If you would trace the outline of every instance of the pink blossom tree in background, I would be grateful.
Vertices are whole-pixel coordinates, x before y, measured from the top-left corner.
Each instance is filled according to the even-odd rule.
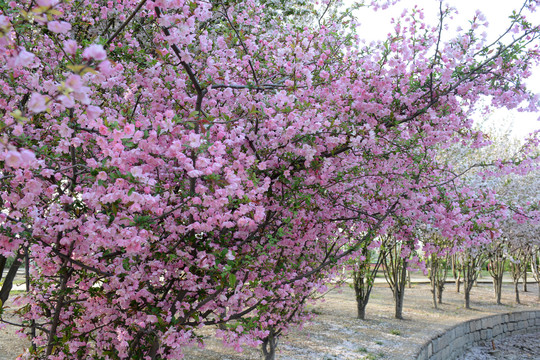
[[[441,7],[439,22],[425,23],[421,9],[405,12],[386,41],[366,47],[362,45],[349,12],[334,1],[295,3],[304,20],[297,24],[291,8],[268,1],[107,0],[99,1],[20,0],[0,3],[0,107],[2,135],[0,153],[0,254],[4,257],[30,255],[31,286],[20,311],[33,343],[26,357],[36,359],[180,359],[186,346],[204,345],[199,329],[215,325],[217,335],[236,349],[264,344],[267,358],[273,358],[275,337],[306,318],[305,306],[336,273],[337,266],[390,230],[404,237],[427,224],[460,248],[487,243],[496,235],[498,223],[509,211],[492,190],[469,188],[451,166],[436,158],[438,150],[460,142],[474,148],[487,143],[481,133],[472,129],[471,115],[484,95],[490,97],[492,106],[536,110],[536,99],[523,85],[539,56],[536,44],[540,31],[525,17],[537,4],[529,0],[512,16],[509,31],[491,45],[482,37],[485,25],[481,14],[472,19],[471,28],[444,42],[440,38],[452,12]],[[498,172],[526,173],[537,165],[530,155],[538,145],[533,138],[519,163],[500,167],[483,176],[496,176]],[[418,239],[409,238],[400,253],[405,257],[420,246]]]

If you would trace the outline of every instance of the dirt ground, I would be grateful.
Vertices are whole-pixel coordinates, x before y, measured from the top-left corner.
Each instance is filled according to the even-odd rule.
[[[513,290],[510,284],[505,284],[503,290],[503,305],[498,306],[494,304],[491,284],[481,284],[473,288],[471,300],[472,310],[464,309],[463,295],[456,293],[453,284],[447,284],[443,297],[443,304],[437,309],[433,309],[429,285],[425,283],[413,283],[411,289],[406,289],[404,305],[404,320],[394,319],[394,307],[390,291],[385,283],[376,283],[367,310],[367,320],[356,320],[356,308],[353,291],[346,285],[327,294],[323,302],[309,308],[316,315],[313,320],[301,329],[295,329],[279,339],[277,360],[360,360],[391,359],[400,360],[411,359],[423,343],[431,337],[456,323],[493,314],[523,310],[540,309],[540,304],[536,285],[529,285],[529,292],[520,294],[522,305],[515,304]],[[221,341],[212,336],[213,330],[209,329],[203,332],[206,347],[202,349],[189,349],[185,355],[188,360],[255,360],[262,359],[260,349],[247,348],[243,353],[237,353],[232,349],[224,347]],[[28,343],[18,338],[14,327],[9,325],[0,331],[0,360],[14,360]]]

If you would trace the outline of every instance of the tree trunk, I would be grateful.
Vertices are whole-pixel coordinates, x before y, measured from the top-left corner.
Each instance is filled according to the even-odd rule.
[[[464,291],[465,303],[465,307],[466,309],[470,309],[470,289],[466,286],[464,286]]]
[[[433,305],[435,309],[438,309],[437,302],[437,287],[434,280],[433,282],[432,280],[432,290],[431,288],[432,295]]]
[[[442,282],[438,284],[437,289],[437,293],[438,303],[440,304],[444,303],[442,301],[442,296],[444,288],[444,282]]]
[[[277,346],[277,338],[275,335],[274,329],[271,329],[269,334],[263,341],[262,345],[262,349],[263,355],[265,360],[275,360],[275,354]]]
[[[527,270],[525,265],[525,270],[523,276],[523,292],[528,292],[527,285]]]
[[[432,254],[431,256],[431,267],[429,275],[429,277],[431,285],[432,299],[434,308],[436,309],[438,308],[437,303],[437,281],[438,263],[437,259]]]
[[[497,306],[498,305],[501,305],[502,282],[502,277],[496,276],[498,277],[493,277],[493,283],[496,301]]]
[[[459,293],[460,293],[461,276],[461,273],[459,273],[458,277],[455,279],[456,283],[456,292]]]
[[[366,311],[367,301],[363,301],[362,299],[357,298],[357,318],[363,320],[365,320]]]
[[[518,284],[519,286],[519,281],[515,281],[514,284],[515,296],[515,300],[517,304],[521,304],[520,302],[519,293],[519,289]]]
[[[3,274],[5,267],[7,259],[7,258],[1,255],[0,256],[0,281],[3,277]]]
[[[403,259],[401,275],[401,280],[400,278],[399,284],[396,284],[395,299],[395,319],[403,319],[403,307],[405,287],[406,282],[407,270],[407,260]]]
[[[6,275],[4,282],[0,291],[0,299],[2,306],[3,306],[9,297],[9,294],[13,286],[13,281],[21,264],[22,255],[18,254],[15,259],[8,272]]]

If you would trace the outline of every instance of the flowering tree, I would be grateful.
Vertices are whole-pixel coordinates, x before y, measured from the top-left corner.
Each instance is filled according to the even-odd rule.
[[[475,34],[485,25],[480,14],[473,19],[470,30],[442,43],[441,34],[451,11],[442,9],[439,23],[433,26],[423,23],[420,9],[403,15],[388,40],[368,48],[358,45],[359,38],[332,1],[305,8],[311,14],[301,26],[271,15],[284,10],[270,1],[127,0],[95,1],[24,0],[0,3],[0,52],[1,174],[0,255],[21,257],[27,248],[32,260],[32,285],[20,314],[36,333],[30,354],[32,358],[129,359],[181,359],[184,347],[203,342],[198,333],[200,327],[219,325],[218,333],[230,346],[257,345],[305,318],[304,305],[313,294],[321,291],[337,265],[356,252],[362,244],[398,225],[400,233],[411,233],[418,224],[429,224],[443,236],[467,243],[489,241],[496,215],[504,210],[491,191],[462,190],[450,168],[435,159],[435,145],[462,142],[480,146],[483,138],[471,128],[470,115],[482,95],[491,96],[493,106],[536,108],[534,99],[522,85],[531,65],[537,62],[538,29],[523,16],[536,5],[528,0],[512,18],[509,33],[491,45]],[[356,245],[352,246],[342,230],[355,228]]]

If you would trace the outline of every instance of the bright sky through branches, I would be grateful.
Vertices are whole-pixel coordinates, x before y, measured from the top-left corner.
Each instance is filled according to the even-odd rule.
[[[451,0],[443,2],[443,9],[448,5],[455,8],[458,12],[451,21],[447,34],[455,34],[459,27],[467,29],[469,20],[474,17],[476,10],[480,10],[485,16],[489,24],[487,34],[488,41],[494,41],[496,37],[505,32],[510,23],[509,15],[524,3],[520,0]],[[424,9],[426,23],[435,25],[438,21],[439,11],[439,0],[403,0],[397,5],[386,10],[381,10],[376,13],[367,8],[362,8],[355,13],[361,24],[359,33],[367,42],[385,39],[388,33],[393,32],[392,18],[399,18],[404,9],[411,9],[416,5]],[[540,113],[528,113],[505,110],[496,110],[488,121],[490,127],[497,127],[502,131],[511,129],[513,135],[520,138],[524,137],[529,133],[540,128],[540,124],[538,120]],[[540,68],[537,68],[527,83],[530,90],[540,94]],[[540,13],[536,13],[533,17],[527,18],[534,24],[540,23]],[[346,5],[354,4],[355,0],[343,0]]]

